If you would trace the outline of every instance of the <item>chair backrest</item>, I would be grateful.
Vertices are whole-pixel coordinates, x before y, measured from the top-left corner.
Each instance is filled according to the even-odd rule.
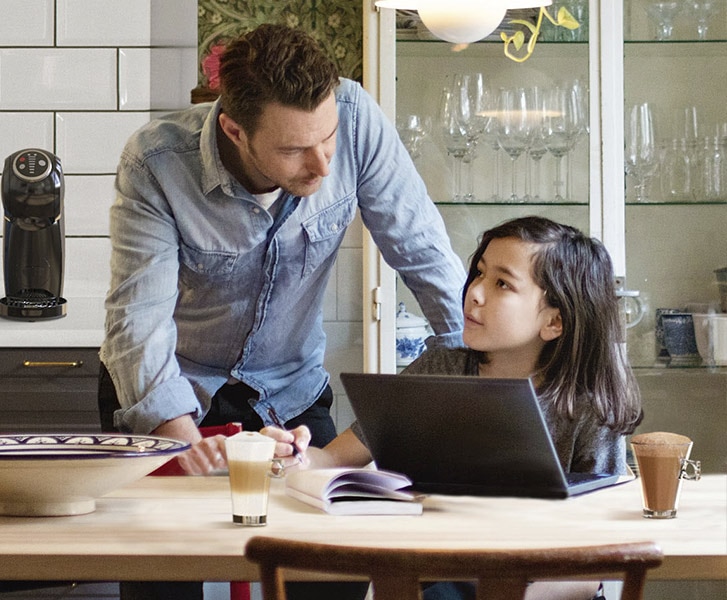
[[[529,581],[548,579],[565,580],[594,575],[623,580],[622,600],[641,600],[647,571],[661,564],[664,555],[654,542],[646,542],[565,548],[494,550],[464,550],[381,548],[332,545],[257,536],[250,539],[245,549],[246,557],[259,565],[264,600],[285,600],[284,580],[282,569],[364,577],[372,581],[375,600],[417,600],[421,598],[421,582],[433,580],[477,580],[477,600],[522,600]]]

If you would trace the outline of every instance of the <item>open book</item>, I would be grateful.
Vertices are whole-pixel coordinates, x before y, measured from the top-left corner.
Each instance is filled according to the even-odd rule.
[[[416,515],[423,513],[419,495],[405,489],[413,483],[406,476],[393,472],[363,468],[355,469],[339,468],[337,469],[313,469],[296,471],[286,476],[286,491],[288,495],[301,501],[334,515],[397,515],[401,514]]]

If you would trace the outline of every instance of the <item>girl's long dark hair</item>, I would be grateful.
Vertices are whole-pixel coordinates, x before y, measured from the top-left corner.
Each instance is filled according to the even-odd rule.
[[[463,297],[472,281],[477,277],[479,261],[491,240],[499,238],[514,238],[537,245],[532,260],[531,272],[534,280],[545,292],[547,305],[559,309],[563,326],[562,335],[545,345],[539,360],[537,376],[541,382],[539,394],[553,403],[559,413],[572,416],[576,402],[589,398],[598,417],[613,429],[625,433],[632,432],[641,419],[641,400],[637,383],[626,358],[622,343],[618,301],[615,293],[613,268],[609,254],[601,242],[585,235],[577,229],[540,217],[531,216],[508,221],[485,232],[471,261]],[[480,353],[480,362],[487,362],[486,353]]]

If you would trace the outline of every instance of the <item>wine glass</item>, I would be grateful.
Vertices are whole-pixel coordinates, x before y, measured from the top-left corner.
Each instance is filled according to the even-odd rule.
[[[457,91],[460,102],[459,107],[469,144],[469,148],[463,159],[463,161],[467,168],[467,183],[466,190],[462,197],[465,202],[475,200],[473,164],[477,156],[478,143],[486,128],[487,118],[484,113],[488,93],[482,73],[476,72],[455,75],[453,86]]]
[[[396,128],[403,143],[413,160],[418,159],[421,155],[421,143],[431,133],[431,119],[428,117],[424,117],[414,114],[409,114],[397,119]]]
[[[454,190],[452,198],[452,202],[461,202],[464,198],[462,192],[462,166],[463,160],[470,147],[466,128],[463,122],[461,95],[461,88],[444,88],[440,98],[439,117],[440,132],[446,149],[449,155],[453,157]]]
[[[588,137],[589,131],[588,95],[587,90],[581,83],[579,79],[575,79],[570,85],[571,102],[574,110],[573,121],[573,147],[570,152],[566,155],[566,191],[565,196],[568,201],[572,200],[573,180],[572,157],[574,153],[573,150],[581,138]]]
[[[675,17],[682,11],[684,0],[654,0],[647,3],[645,9],[650,18],[656,21],[657,27],[656,39],[661,40],[667,40],[671,38],[673,31],[673,24]]]
[[[705,40],[707,35],[710,20],[716,15],[719,7],[716,0],[692,0],[687,7],[695,19],[697,26],[698,40]]]
[[[655,139],[653,116],[649,103],[642,103],[632,107],[629,113],[625,134],[625,168],[627,174],[635,178],[636,202],[648,202],[648,185],[658,163],[658,154]]]
[[[526,100],[531,132],[529,143],[525,156],[526,163],[525,172],[525,192],[523,198],[523,202],[540,202],[539,192],[540,188],[540,163],[547,151],[542,125],[545,112],[545,104],[542,88],[534,86],[526,90]]]
[[[484,118],[485,125],[479,141],[493,151],[495,159],[491,161],[493,170],[492,177],[493,187],[490,199],[493,202],[500,202],[502,198],[501,182],[502,166],[502,152],[498,139],[498,132],[499,124],[497,108],[499,92],[487,88],[481,104],[482,108],[481,114]]]
[[[516,176],[515,161],[529,148],[532,131],[531,123],[528,118],[527,105],[527,95],[524,87],[514,89],[501,89],[499,93],[497,114],[498,124],[498,142],[500,146],[510,158],[512,163],[512,173],[510,202],[520,202],[516,189]]]
[[[549,89],[545,97],[545,105],[543,123],[544,142],[547,149],[555,158],[554,202],[566,202],[568,190],[563,196],[562,160],[573,149],[582,126],[582,122],[576,96],[573,91],[573,85],[557,84]]]

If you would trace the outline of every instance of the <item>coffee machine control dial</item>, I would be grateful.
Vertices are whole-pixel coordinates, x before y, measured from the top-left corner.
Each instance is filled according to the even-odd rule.
[[[30,149],[17,154],[12,163],[12,168],[13,172],[20,180],[30,182],[37,182],[43,180],[50,174],[53,167],[53,162],[49,155],[40,150]]]

